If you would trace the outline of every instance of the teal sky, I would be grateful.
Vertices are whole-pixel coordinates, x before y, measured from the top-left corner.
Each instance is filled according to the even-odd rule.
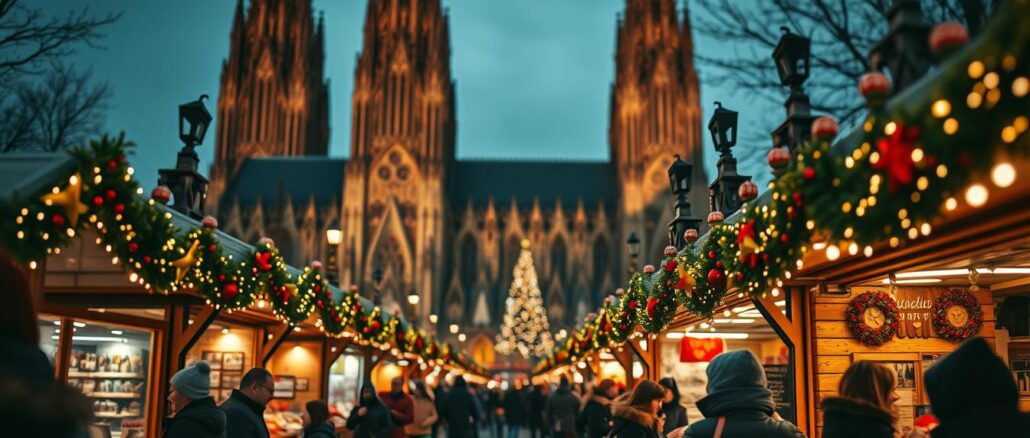
[[[443,0],[451,22],[452,72],[457,84],[457,157],[530,158],[607,160],[608,100],[614,69],[615,23],[617,13],[624,8],[624,0]],[[95,78],[109,82],[114,93],[105,126],[111,132],[123,131],[140,146],[131,160],[146,191],[155,186],[158,168],[174,166],[175,153],[181,145],[177,137],[177,105],[210,94],[209,110],[217,100],[222,61],[226,58],[235,0],[107,0],[88,2],[91,13],[123,12],[122,19],[107,29],[102,48],[81,48],[69,61],[94,70]],[[349,155],[350,111],[354,62],[360,48],[366,0],[314,0],[315,11],[324,11],[326,32],[326,77],[330,82],[330,156]],[[718,77],[702,70],[701,96],[706,124],[715,99],[741,113],[741,128],[760,125],[754,121],[783,118],[781,107],[751,101],[747,95],[721,86]],[[51,14],[66,14],[86,3],[79,0],[37,0],[26,4],[37,4]],[[695,50],[703,54],[733,49],[724,44],[695,36]],[[212,160],[215,135],[212,131],[199,151],[205,174]],[[716,154],[706,137],[705,159],[710,179],[714,176]],[[693,15],[705,13],[692,7]]]

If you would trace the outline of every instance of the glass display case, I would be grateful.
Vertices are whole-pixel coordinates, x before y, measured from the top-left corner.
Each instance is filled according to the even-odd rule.
[[[149,367],[152,349],[152,332],[84,321],[75,320],[71,329],[73,334],[68,363],[68,384],[79,389],[89,398],[92,405],[96,422],[108,425],[113,437],[121,438],[142,437],[145,422]],[[56,340],[57,334],[50,337]]]
[[[352,353],[343,353],[331,366],[328,379],[329,389],[329,405],[336,408],[342,415],[348,415],[352,407],[357,404],[363,372],[364,361],[360,354]]]
[[[56,368],[59,351],[59,338],[61,329],[60,325],[61,323],[60,318],[47,315],[39,315],[38,319],[39,335],[39,347],[46,355],[52,366]]]

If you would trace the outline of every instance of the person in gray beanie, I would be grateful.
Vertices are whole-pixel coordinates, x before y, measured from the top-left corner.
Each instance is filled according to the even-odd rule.
[[[172,389],[168,398],[173,412],[173,416],[165,420],[163,437],[168,438],[225,438],[226,418],[225,414],[219,410],[210,394],[210,367],[208,363],[202,360],[193,363],[174,375],[171,380]]]

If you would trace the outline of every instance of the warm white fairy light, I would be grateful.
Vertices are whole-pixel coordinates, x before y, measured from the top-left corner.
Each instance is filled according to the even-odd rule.
[[[981,207],[987,202],[988,196],[988,190],[983,184],[975,183],[970,186],[967,189],[964,196],[966,201],[970,206],[977,207]]]
[[[994,166],[991,171],[991,181],[997,186],[1003,188],[1010,186],[1016,180],[1016,171],[1013,165],[1008,162],[1001,162]]]

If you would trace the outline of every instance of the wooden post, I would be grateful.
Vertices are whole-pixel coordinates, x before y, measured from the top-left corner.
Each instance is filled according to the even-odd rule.
[[[616,360],[622,367],[624,369],[626,380],[626,384],[628,388],[634,388],[636,379],[633,375],[633,356],[634,352],[630,349],[626,347],[617,347],[612,353]]]
[[[647,349],[642,348],[636,340],[628,340],[625,342],[636,355],[638,359],[642,364],[644,368],[644,378],[650,378],[654,372],[653,356],[651,356],[650,351],[654,349],[648,339],[644,336],[644,341],[647,345]],[[629,372],[632,373],[632,365]]]
[[[287,338],[294,328],[294,324],[283,324],[270,329],[266,327],[264,336],[259,340],[259,360],[258,365],[265,367],[273,355]]]
[[[649,365],[650,363],[649,371],[650,379],[656,382],[661,378],[661,347],[660,334],[648,336],[648,351],[650,358]]]
[[[344,352],[351,343],[351,338],[339,338],[325,337],[323,341],[323,354],[321,372],[321,380],[322,384],[321,397],[322,400],[328,400],[328,392],[330,371],[332,366],[336,361]]]
[[[220,311],[211,306],[201,305],[199,311],[191,323],[190,318],[190,303],[171,304],[166,311],[168,324],[165,335],[161,337],[162,354],[160,359],[163,366],[155,367],[156,372],[151,377],[157,392],[158,406],[157,412],[149,413],[163,419],[169,413],[169,406],[166,396],[170,391],[170,379],[173,375],[184,367],[187,353],[219,315]],[[161,424],[159,423],[154,436],[162,436]]]
[[[769,294],[764,294],[758,297],[752,297],[752,301],[775,331],[780,334],[784,342],[788,344],[791,357],[789,363],[794,382],[796,421],[798,427],[805,433],[811,433],[814,429],[814,405],[811,393],[813,389],[809,381],[809,371],[813,371],[806,334],[807,308],[805,304],[801,287],[784,288],[783,297],[774,297]],[[782,308],[774,303],[781,298],[788,301],[791,318],[780,312],[787,307]]]

